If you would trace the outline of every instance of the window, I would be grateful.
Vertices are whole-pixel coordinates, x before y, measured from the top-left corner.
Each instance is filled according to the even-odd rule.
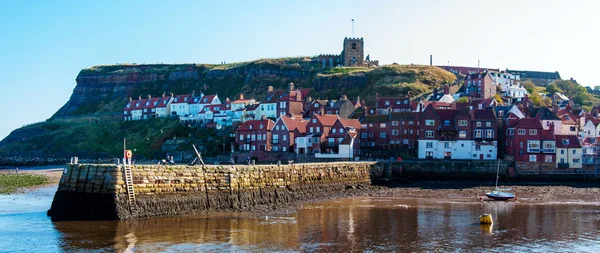
[[[399,135],[399,130],[395,129],[392,130],[392,135],[395,136]]]
[[[386,123],[380,123],[380,128],[385,128],[386,127]]]
[[[480,129],[476,129],[475,132],[475,136],[473,137],[478,138],[482,138],[482,130]]]
[[[491,122],[486,122],[486,127],[491,127]]]
[[[240,140],[244,140],[243,135],[240,135],[239,138]]]
[[[319,133],[320,133],[320,128],[318,125],[316,128],[316,132]]]
[[[576,132],[576,127],[572,126],[570,127],[570,131],[574,132],[575,130]]]
[[[528,147],[527,145],[528,152],[539,152],[540,150],[540,141],[531,141],[531,140],[527,142]]]
[[[312,121],[312,123],[316,123],[317,120],[313,118]]]
[[[449,149],[450,149],[452,145],[451,144],[450,142],[446,142],[445,144],[444,142],[444,148]]]
[[[386,132],[380,132],[380,138],[386,138]]]
[[[569,145],[569,139],[563,139],[562,142],[563,145]]]
[[[252,145],[252,150],[256,150],[256,146],[254,145]]]
[[[572,154],[576,154],[576,150],[572,150]]]
[[[287,141],[287,135],[283,135],[283,139],[282,137],[283,141]]]
[[[333,135],[334,134],[336,133],[336,129],[334,127],[332,130]]]
[[[314,131],[313,127],[310,127],[309,130],[310,133],[313,133]]]
[[[433,135],[433,131],[429,130],[427,131],[425,131],[425,137],[428,138],[433,138],[434,134]]]
[[[390,101],[388,100],[386,100],[385,103],[385,105],[390,105]]]
[[[403,144],[408,144],[409,142],[409,140],[408,139],[404,139],[403,142]]]
[[[523,148],[523,142],[520,142],[520,148]]]
[[[253,129],[253,125],[249,125],[249,129]]]
[[[573,159],[573,163],[579,163],[580,161],[580,159]]]
[[[468,122],[467,124],[467,120],[459,120],[458,125],[461,126],[467,126]]]
[[[277,126],[276,125],[275,130],[279,130],[279,126]]]
[[[481,149],[481,145],[480,144],[476,144],[475,146],[475,150],[478,151],[482,150]]]
[[[257,137],[258,140],[261,140],[262,135],[259,134]]]
[[[518,135],[525,135],[526,134],[526,130],[524,129],[518,129]]]
[[[529,131],[529,135],[537,135],[537,129],[530,129]]]
[[[435,125],[435,121],[431,119],[427,119],[429,120],[425,120],[425,125],[428,126],[433,126]]]
[[[493,138],[493,130],[491,129],[486,129],[485,132],[486,133],[485,136],[487,138]]]
[[[466,131],[459,131],[459,138],[466,138]]]
[[[339,131],[339,133],[344,133],[344,129],[342,128],[340,128]]]
[[[361,138],[366,139],[367,137],[367,133],[361,133]]]
[[[444,120],[444,126],[450,126],[450,120]]]
[[[529,155],[529,161],[532,162],[536,162],[537,160],[537,155]]]
[[[352,49],[356,49],[356,43],[352,43]]]
[[[266,135],[267,134],[263,134],[263,140],[267,140]]]
[[[561,155],[564,155],[565,151],[564,149],[561,149]]]
[[[414,121],[409,121],[409,125],[413,125],[414,123]]]
[[[510,128],[512,129],[507,129],[507,134],[510,136],[514,135],[514,129]]]
[[[392,121],[391,125],[394,126],[398,126],[399,124],[399,122],[397,121]]]
[[[433,148],[433,142],[426,142],[426,148]]]
[[[544,141],[543,144],[543,148],[545,152],[555,152],[555,144],[557,144],[553,141]]]
[[[482,125],[480,121],[477,121],[476,124],[477,127],[481,127],[481,125]]]
[[[548,163],[549,163],[553,162],[552,155],[545,155],[545,162]]]

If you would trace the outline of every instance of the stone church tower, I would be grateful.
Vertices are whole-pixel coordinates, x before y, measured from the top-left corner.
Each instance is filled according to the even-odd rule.
[[[342,62],[343,66],[357,66],[362,67],[364,58],[364,45],[363,38],[345,38],[343,43]]]

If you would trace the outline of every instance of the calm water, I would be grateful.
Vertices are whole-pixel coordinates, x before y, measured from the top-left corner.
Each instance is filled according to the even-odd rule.
[[[158,218],[125,222],[51,222],[45,215],[56,188],[52,187],[21,195],[5,196],[0,195],[0,252],[55,252],[59,251],[78,252],[145,252],[166,251],[170,252],[225,251],[403,251],[522,251],[600,252],[600,203],[585,204],[473,202],[421,199],[373,198],[354,198],[304,205],[296,213],[275,217],[270,217],[241,213],[234,213],[167,218]],[[495,221],[494,226],[479,226],[477,217],[483,213],[491,213]]]

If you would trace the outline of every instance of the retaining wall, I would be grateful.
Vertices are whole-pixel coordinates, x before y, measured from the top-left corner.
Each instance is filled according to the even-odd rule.
[[[134,165],[132,169],[133,181],[136,199],[132,209],[128,201],[122,167],[117,165],[78,164],[68,165],[63,174],[48,215],[54,220],[126,219],[157,216],[174,215],[211,211],[241,210],[258,205],[292,204],[296,201],[330,195],[332,192],[344,190],[349,187],[368,187],[371,183],[371,178],[382,176],[383,165],[372,162],[338,163],[319,163],[284,165],[263,165],[249,166],[245,165],[191,166]]]

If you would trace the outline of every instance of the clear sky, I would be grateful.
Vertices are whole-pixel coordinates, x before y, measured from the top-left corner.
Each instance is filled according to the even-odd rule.
[[[46,120],[66,102],[75,86],[75,78],[81,69],[100,64],[127,63],[211,63],[243,61],[269,57],[302,56],[341,52],[342,38],[352,36],[351,18],[355,19],[355,36],[365,38],[365,53],[385,64],[396,62],[403,64],[428,64],[431,53],[435,65],[459,65],[476,66],[479,59],[482,67],[553,71],[559,71],[563,78],[575,78],[578,82],[588,86],[600,85],[597,68],[593,62],[599,59],[600,1],[399,1],[209,1],[140,1],[22,1],[0,1],[0,85],[2,93],[0,106],[5,114],[0,121],[0,138],[4,138],[14,129],[26,124]]]

